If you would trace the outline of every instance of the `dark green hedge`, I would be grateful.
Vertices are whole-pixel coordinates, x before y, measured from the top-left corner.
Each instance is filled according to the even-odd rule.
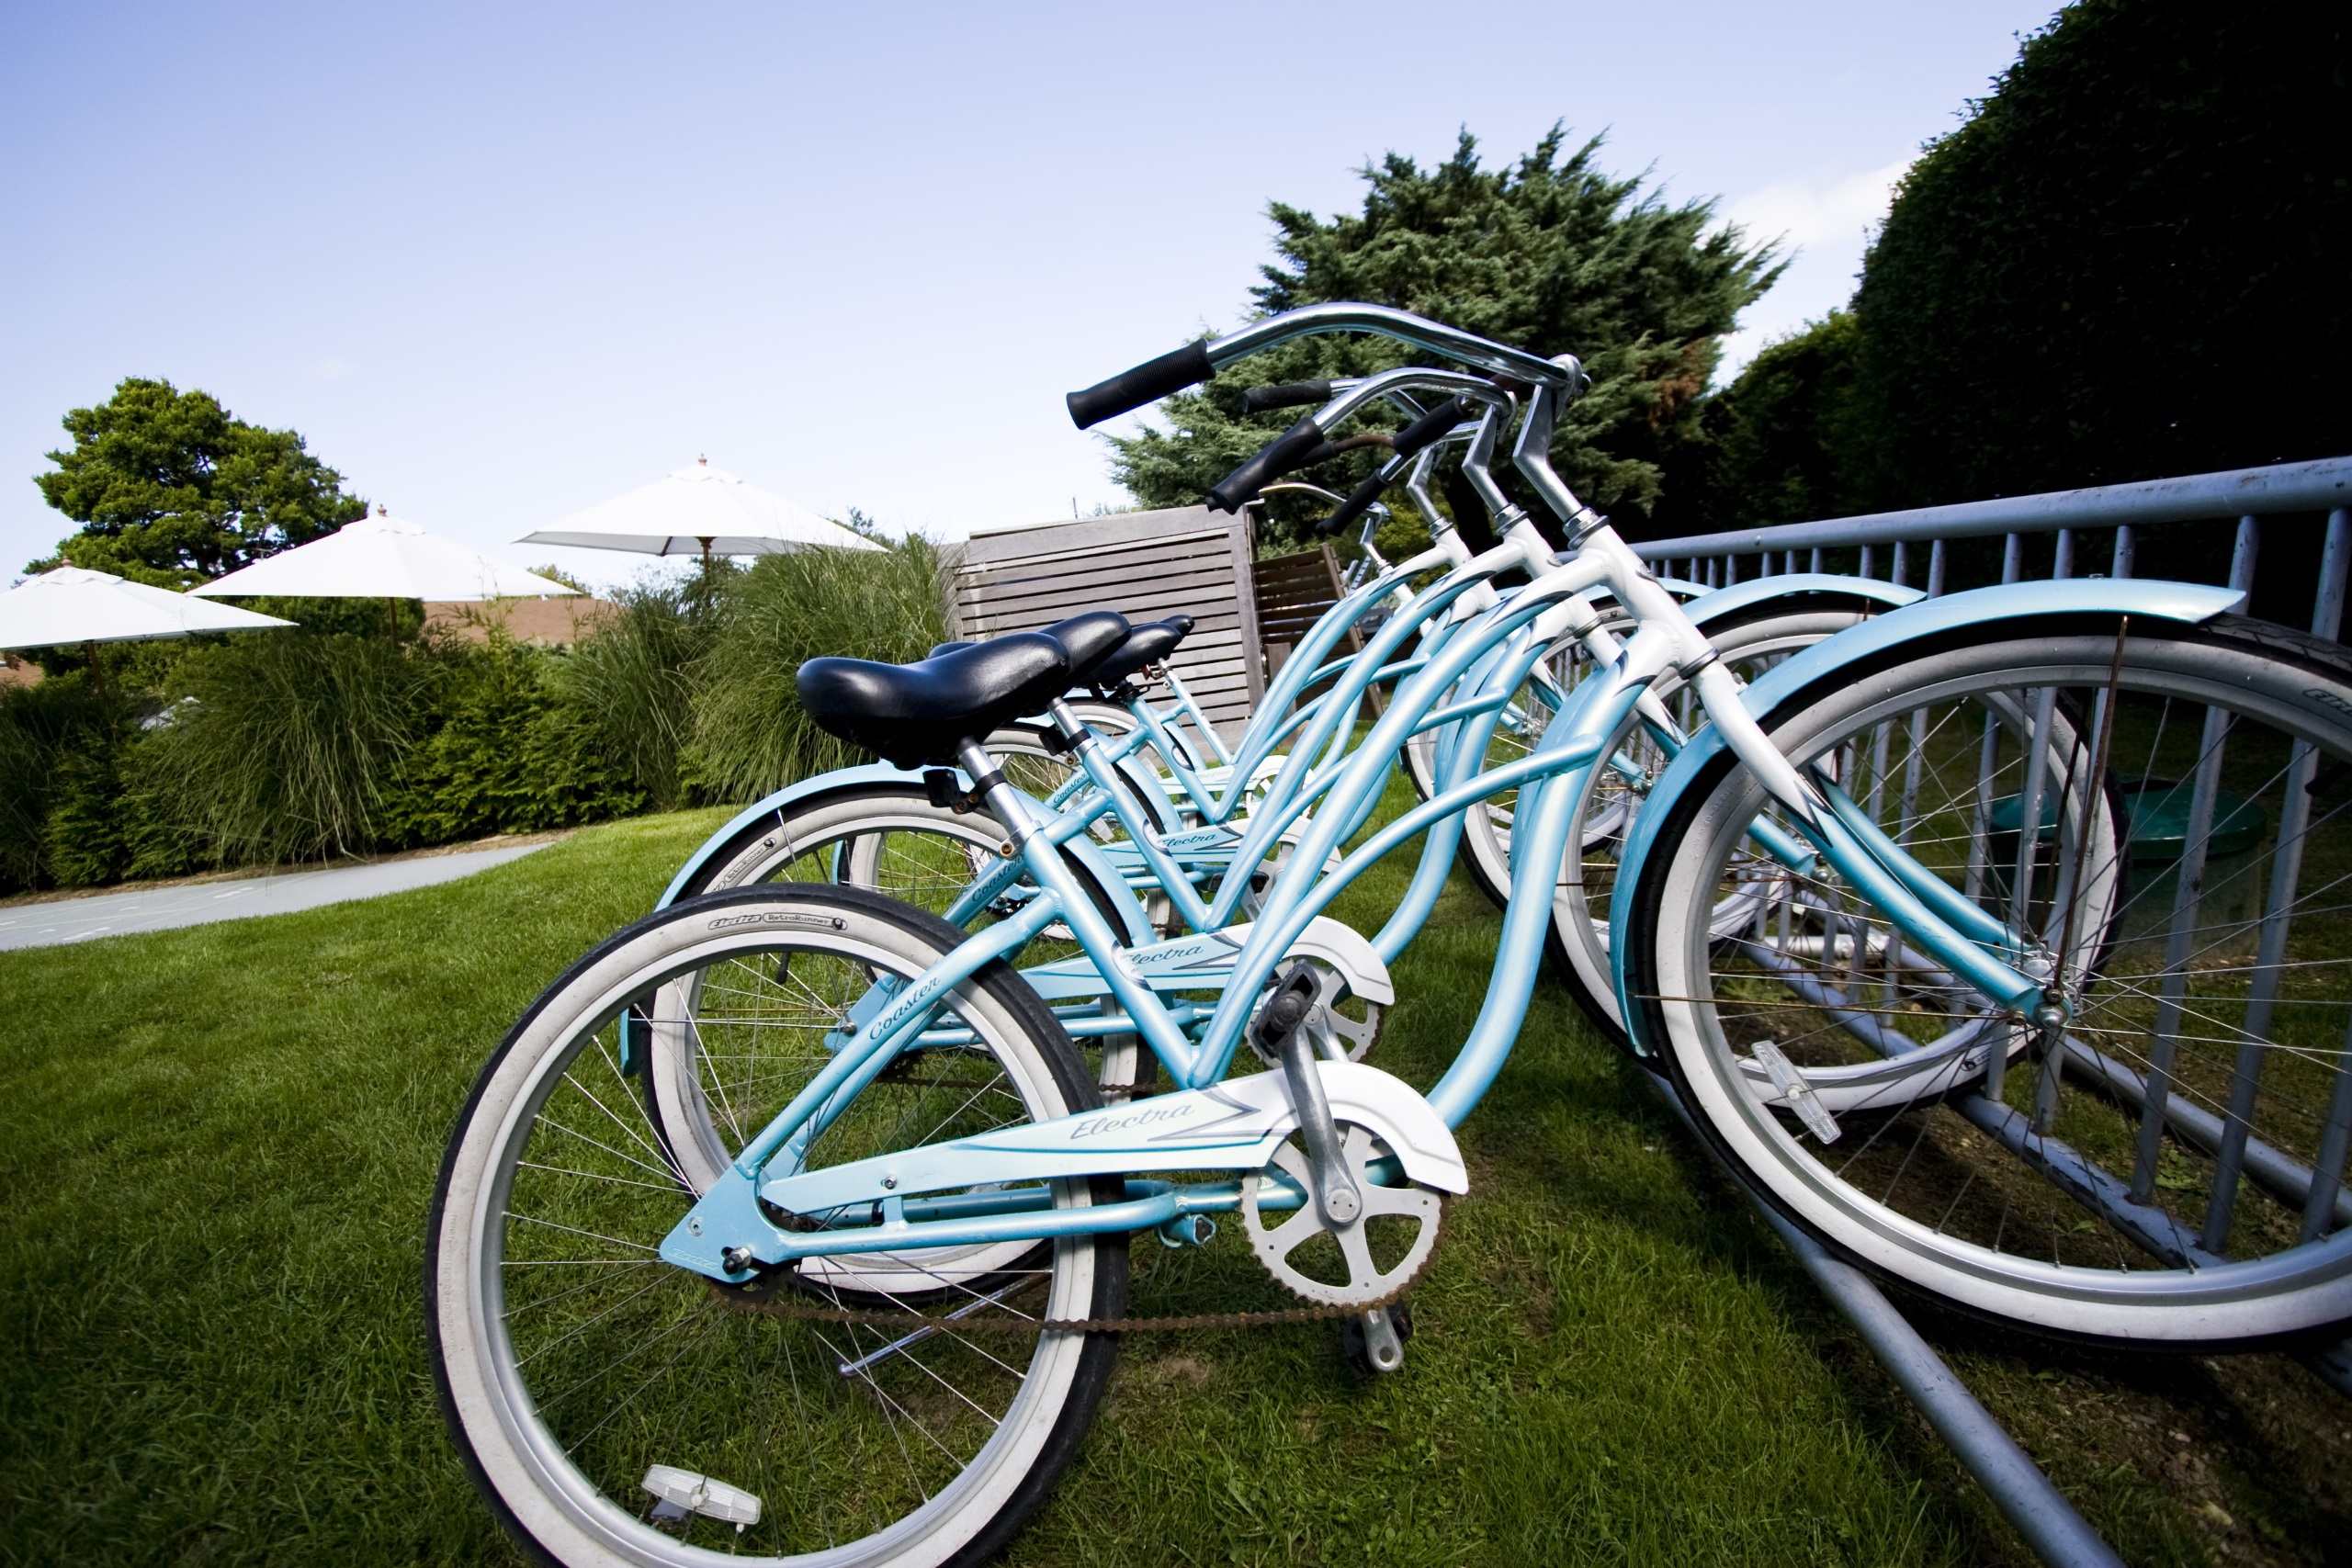
[[[2352,231],[2352,166],[2346,161],[2347,9],[2339,6],[2214,6],[2175,0],[2078,0],[2034,36],[1963,125],[1928,146],[1906,176],[1866,263],[1858,294],[1860,393],[1872,426],[1861,487],[1877,505],[1917,505],[2334,455],[2352,446],[2342,367],[2352,344],[2352,302],[2342,236]]]
[[[0,853],[0,891],[73,886],[425,846],[489,835],[562,827],[640,810],[648,799],[599,746],[595,725],[562,691],[560,657],[503,640],[404,645],[386,638],[292,635],[246,637],[188,651],[161,694],[96,695],[82,672],[0,698],[0,755],[8,781],[0,796],[8,848]]]

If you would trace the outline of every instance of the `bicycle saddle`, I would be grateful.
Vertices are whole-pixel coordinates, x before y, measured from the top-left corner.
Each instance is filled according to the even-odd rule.
[[[1119,684],[1147,665],[1161,662],[1189,634],[1194,624],[1193,617],[1178,614],[1157,621],[1134,626],[1123,645],[1095,667],[1091,677],[1097,685],[1107,687]]]
[[[1057,638],[1070,654],[1072,689],[1087,686],[1097,678],[1094,672],[1104,659],[1117,656],[1129,636],[1130,626],[1125,617],[1112,611],[1090,611],[1041,628],[1040,634]],[[933,647],[927,657],[934,658],[980,645],[971,639],[944,642]]]
[[[954,763],[956,745],[965,739],[983,738],[1004,722],[1036,712],[1071,684],[1071,653],[1058,638],[1036,632],[1000,637],[906,665],[825,656],[802,662],[795,681],[803,708],[817,726],[902,768]]]

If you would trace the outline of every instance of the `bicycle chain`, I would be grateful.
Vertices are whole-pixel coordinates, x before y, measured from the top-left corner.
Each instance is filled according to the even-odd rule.
[[[1188,1331],[1195,1329],[1238,1330],[1352,1318],[1396,1304],[1428,1271],[1444,1245],[1442,1221],[1438,1242],[1409,1277],[1376,1300],[1360,1304],[1327,1304],[1236,1312],[1097,1318],[1032,1318],[1014,1314],[973,1314],[964,1316],[932,1315],[910,1311],[801,1305],[769,1296],[754,1296],[744,1288],[711,1281],[714,1290],[729,1306],[783,1319],[881,1327],[909,1332],[927,1327],[952,1334],[968,1333],[1033,1335],[1052,1332],[1126,1334]]]

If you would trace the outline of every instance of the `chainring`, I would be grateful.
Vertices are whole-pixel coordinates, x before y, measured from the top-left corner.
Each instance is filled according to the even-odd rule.
[[[1371,1180],[1370,1168],[1385,1147],[1363,1125],[1340,1121],[1340,1158],[1363,1199],[1363,1213],[1347,1224],[1329,1228],[1312,1200],[1270,1226],[1262,1205],[1272,1170],[1303,1193],[1313,1190],[1309,1161],[1296,1135],[1280,1145],[1267,1168],[1252,1172],[1242,1180],[1239,1213],[1254,1257],[1283,1286],[1300,1298],[1329,1307],[1368,1311],[1391,1300],[1419,1273],[1438,1243],[1443,1206],[1442,1194],[1409,1182],[1385,1187]],[[1327,1254],[1318,1278],[1294,1261],[1302,1248],[1326,1236],[1336,1244],[1338,1268]],[[1385,1264],[1374,1254],[1373,1222],[1385,1221],[1378,1236],[1383,1249],[1396,1255]],[[1398,1247],[1390,1231],[1406,1224],[1414,1227],[1411,1240]]]

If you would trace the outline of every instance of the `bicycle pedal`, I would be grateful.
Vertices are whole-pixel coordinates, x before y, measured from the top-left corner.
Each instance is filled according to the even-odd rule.
[[[1250,1027],[1250,1039],[1270,1060],[1279,1060],[1282,1051],[1312,1014],[1320,987],[1311,966],[1303,961],[1292,964],[1281,976]]]

